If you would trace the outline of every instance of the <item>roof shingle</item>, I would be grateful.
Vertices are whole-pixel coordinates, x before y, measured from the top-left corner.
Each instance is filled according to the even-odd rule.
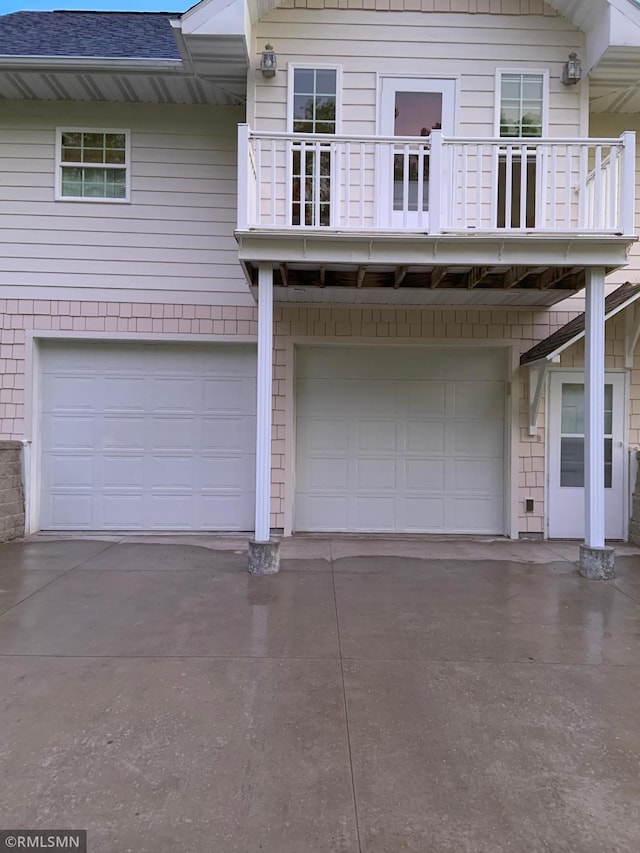
[[[180,17],[179,13],[160,12],[156,13],[124,12],[86,12],[66,11],[38,12],[22,11],[0,17],[0,56],[65,57],[124,59],[181,59],[169,20]]]

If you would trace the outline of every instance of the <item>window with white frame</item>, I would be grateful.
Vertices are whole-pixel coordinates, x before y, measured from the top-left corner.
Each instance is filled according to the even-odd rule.
[[[129,200],[129,172],[130,168],[129,133],[124,130],[58,129],[56,197],[60,199],[71,200],[122,202]]]
[[[543,136],[545,101],[545,74],[509,72],[504,71],[500,76],[500,120],[499,133],[501,137],[539,137]]]
[[[329,225],[331,218],[331,177],[332,159],[329,145],[316,141],[294,145],[292,168],[292,225]],[[319,67],[295,67],[291,68],[290,112],[292,132],[298,134],[336,134],[338,125],[338,69]]]

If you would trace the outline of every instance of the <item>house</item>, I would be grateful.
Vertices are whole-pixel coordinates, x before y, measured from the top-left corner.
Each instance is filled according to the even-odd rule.
[[[255,571],[277,568],[276,532],[388,532],[584,538],[582,570],[602,577],[612,572],[614,554],[604,541],[628,538],[633,451],[640,439],[640,364],[637,357],[640,251],[637,246],[635,131],[640,124],[640,6],[629,0],[205,0],[183,14],[22,12],[0,17],[0,308],[4,314],[0,358],[0,438],[24,442],[27,530],[207,530],[255,532],[250,558]]]

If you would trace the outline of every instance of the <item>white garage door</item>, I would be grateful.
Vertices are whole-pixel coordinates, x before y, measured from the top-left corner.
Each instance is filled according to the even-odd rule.
[[[505,355],[501,351],[406,347],[326,347],[300,348],[297,358],[296,403],[297,441],[295,529],[301,531],[379,531],[483,533],[505,533],[504,508]]]
[[[249,346],[69,342],[44,345],[42,349],[41,486],[41,529],[248,530],[253,528],[255,460],[255,349]]]

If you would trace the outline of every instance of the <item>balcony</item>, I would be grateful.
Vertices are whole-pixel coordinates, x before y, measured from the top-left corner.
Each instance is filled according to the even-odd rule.
[[[292,286],[299,296],[310,289],[355,290],[397,291],[376,301],[403,301],[410,289],[407,302],[479,301],[481,291],[494,291],[489,301],[548,305],[583,287],[586,266],[603,266],[610,271],[625,264],[628,247],[634,239],[635,136],[631,132],[617,139],[571,139],[446,137],[436,130],[428,137],[357,137],[256,132],[241,124],[239,134],[238,240],[241,260],[251,283],[255,283],[258,262],[274,263],[282,292]],[[293,298],[291,293],[278,292],[278,298]],[[348,302],[355,294],[340,294]]]

